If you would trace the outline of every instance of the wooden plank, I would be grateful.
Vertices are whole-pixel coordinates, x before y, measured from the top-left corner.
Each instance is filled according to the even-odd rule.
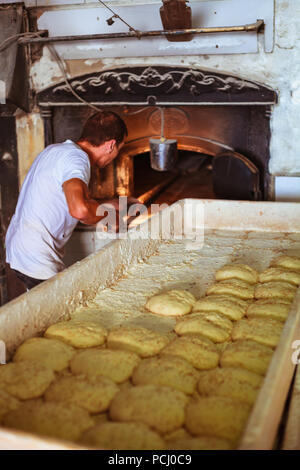
[[[292,355],[294,351],[292,345],[295,340],[300,339],[300,289],[298,289],[288,317],[284,327],[282,333],[279,343],[275,351],[265,379],[253,409],[242,439],[239,448],[241,450],[272,450],[275,439],[295,369],[295,365],[292,361]]]

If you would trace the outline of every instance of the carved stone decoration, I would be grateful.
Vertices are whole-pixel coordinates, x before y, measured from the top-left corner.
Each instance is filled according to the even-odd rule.
[[[188,130],[189,126],[189,119],[187,113],[181,109],[171,107],[165,109],[164,114],[165,118],[164,127],[164,132],[165,136],[177,134],[183,134]],[[148,119],[149,129],[155,134],[160,135],[161,129],[161,114],[160,110],[156,109],[150,115]]]
[[[222,74],[181,67],[151,66],[153,67],[135,67],[121,68],[83,76],[69,81],[72,88],[86,101],[102,104],[164,104],[168,105],[177,103],[184,104],[212,104],[216,103],[233,104],[257,104],[271,104],[276,102],[276,93],[272,90],[259,84],[236,77]],[[52,105],[56,103],[63,104],[69,102],[73,103],[77,100],[72,94],[69,87],[65,82],[38,93],[39,104],[48,103]]]

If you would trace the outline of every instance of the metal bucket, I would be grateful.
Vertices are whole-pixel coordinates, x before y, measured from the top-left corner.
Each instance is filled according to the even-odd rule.
[[[150,148],[151,166],[154,170],[161,171],[173,170],[176,166],[178,158],[177,147],[177,141],[174,139],[157,139],[149,138]]]

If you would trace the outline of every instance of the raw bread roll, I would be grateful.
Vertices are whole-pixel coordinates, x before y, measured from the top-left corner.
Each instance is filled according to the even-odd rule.
[[[104,344],[107,334],[106,330],[99,322],[87,321],[69,320],[71,321],[63,321],[50,326],[46,331],[44,336],[47,338],[54,338],[62,341],[76,348],[86,348],[98,346]]]
[[[217,281],[227,280],[235,278],[241,280],[250,284],[255,284],[258,280],[258,274],[256,270],[247,265],[243,264],[230,264],[224,266],[217,271],[215,277]]]
[[[150,384],[154,385],[167,386],[178,390],[187,394],[191,394],[195,391],[198,378],[198,373],[194,367],[184,359],[174,356],[163,356],[161,357],[156,357],[142,360],[133,373],[132,382],[136,385],[145,385]]]
[[[201,397],[194,401],[189,403],[186,410],[186,427],[189,432],[194,435],[218,437],[228,439],[235,444],[244,430],[251,408],[249,405],[227,397],[213,396],[209,397]]]
[[[68,367],[70,361],[76,353],[75,349],[59,340],[36,337],[27,340],[18,348],[13,358],[13,362],[30,361],[35,361],[55,371],[60,371]]]
[[[279,341],[281,334],[283,326],[282,322],[277,321],[270,318],[251,318],[247,319],[242,319],[235,323],[232,333],[232,340],[238,340],[247,339],[255,341],[261,344],[275,348]]]
[[[218,365],[219,359],[219,354],[217,349],[213,342],[206,338],[196,335],[191,334],[178,338],[167,345],[161,352],[162,356],[166,354],[183,358],[196,368],[201,370],[214,368]]]
[[[0,366],[0,379],[1,389],[17,398],[25,400],[42,396],[45,391],[54,379],[55,375],[52,369],[46,367],[38,362],[28,361],[23,361],[19,363],[11,363]]]
[[[170,341],[168,337],[161,334],[142,327],[130,326],[121,326],[111,329],[108,334],[107,342],[108,348],[115,349],[128,350],[134,352],[142,357],[149,357],[158,354]]]
[[[295,257],[291,256],[286,256],[284,255],[277,258],[272,261],[271,266],[280,267],[294,271],[299,272],[300,270],[300,258]]]
[[[133,352],[103,349],[89,349],[80,352],[74,357],[70,364],[71,369],[74,374],[83,374],[90,377],[97,376],[103,376],[108,378],[117,383],[125,382],[126,380],[130,378],[134,369],[138,364],[141,359]]]
[[[233,398],[251,405],[255,402],[258,392],[262,382],[262,377],[256,373],[240,368],[218,368],[208,371],[203,371],[199,373],[198,392],[199,390],[200,395],[207,396],[215,395],[216,396],[223,396]]]
[[[283,298],[292,301],[296,293],[297,287],[286,282],[278,281],[271,282],[267,282],[256,285],[255,290],[255,299],[264,299],[269,298],[267,299],[277,298],[278,299]]]
[[[206,292],[207,295],[230,295],[245,300],[254,298],[254,285],[250,285],[249,283],[236,279],[231,279],[229,280],[219,281],[208,288]]]
[[[233,325],[231,321],[224,316],[216,312],[205,312],[197,313],[198,312],[190,314],[177,322],[174,328],[178,335],[193,334],[200,334],[207,338],[216,343],[224,342],[230,338]]]
[[[179,440],[183,439],[192,438],[192,436],[188,433],[184,427],[177,429],[176,430],[166,434],[164,436],[165,441]]]
[[[68,403],[76,405],[83,408],[91,413],[99,413],[107,410],[113,398],[119,390],[116,384],[108,378],[99,376],[91,377],[80,375],[72,376],[59,378],[54,382],[53,382],[47,390],[44,397],[46,401]]]
[[[102,449],[119,450],[161,450],[165,448],[164,440],[158,434],[143,423],[126,423],[108,422],[97,425],[86,432],[81,439],[81,443]]]
[[[5,426],[37,434],[68,440],[76,440],[80,438],[81,434],[94,424],[93,419],[89,416],[88,412],[81,408],[74,405],[63,403],[46,403],[40,400],[32,400],[22,403],[18,409],[10,412],[5,416],[4,421]]]
[[[283,303],[282,302],[283,299],[271,300],[273,299],[260,299],[248,306],[247,313],[247,317],[251,318],[254,317],[259,317],[263,318],[265,317],[280,321],[285,322],[291,307],[290,301]]]
[[[2,420],[6,413],[13,410],[17,409],[20,405],[20,401],[19,400],[8,393],[3,389],[0,388],[0,422],[1,424]]]
[[[141,422],[161,433],[167,433],[179,428],[183,425],[185,417],[185,408],[189,398],[183,393],[177,390],[174,390],[169,387],[164,387],[152,385],[136,386],[130,389],[120,391],[114,398],[110,407],[110,419],[123,422]]]
[[[280,281],[287,282],[293,285],[298,286],[299,286],[300,282],[300,272],[293,272],[293,271],[278,267],[271,267],[262,272],[259,276],[259,282],[262,283],[270,282],[275,281]]]
[[[158,294],[152,297],[147,301],[146,306],[147,309],[154,313],[166,316],[177,316],[184,315],[190,313],[197,299],[189,292],[185,290],[171,290],[162,294]]]
[[[224,450],[228,450],[232,449],[232,444],[228,441],[224,439],[219,438],[210,436],[201,436],[197,437],[184,438],[175,440],[168,441],[167,450]]]
[[[212,311],[220,313],[226,316],[231,320],[238,320],[242,318],[245,314],[248,306],[248,302],[237,297],[232,296],[228,295],[209,295],[198,300],[194,305],[193,312],[200,311]]]
[[[273,350],[269,347],[251,340],[240,340],[230,343],[222,354],[220,360],[220,365],[223,367],[240,367],[261,375],[265,375],[269,366],[273,354]]]

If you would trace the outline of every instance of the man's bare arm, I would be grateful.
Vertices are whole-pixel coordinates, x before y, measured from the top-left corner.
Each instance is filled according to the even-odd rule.
[[[80,221],[84,224],[91,225],[95,224],[101,220],[104,216],[97,216],[96,213],[99,204],[97,201],[90,198],[88,188],[86,184],[81,180],[77,178],[73,178],[63,183],[63,188],[68,206],[70,215]]]

